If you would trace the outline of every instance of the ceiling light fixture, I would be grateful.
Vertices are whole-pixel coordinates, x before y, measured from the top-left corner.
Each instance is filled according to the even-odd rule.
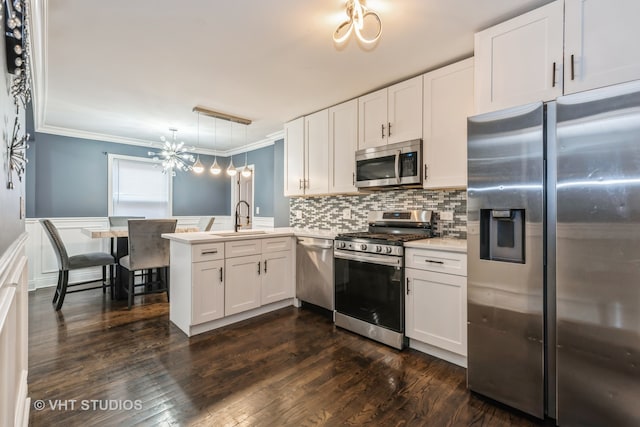
[[[175,169],[189,171],[193,169],[192,165],[187,162],[194,162],[194,158],[191,154],[187,153],[184,147],[184,142],[176,143],[176,135],[177,129],[173,128],[168,129],[172,132],[172,142],[168,141],[164,136],[159,137],[164,144],[161,152],[156,152],[149,151],[148,155],[153,157],[154,160],[162,160],[163,173],[171,172],[171,176],[176,176]]]
[[[211,167],[210,168],[210,173],[214,175],[218,175],[222,172],[220,171],[222,170],[217,161],[217,154],[215,154],[214,161]],[[215,152],[217,140],[217,119],[215,119],[214,122],[214,154]]]
[[[199,153],[196,160],[192,167],[194,173],[199,174],[203,173],[205,168],[204,167],[199,158]],[[200,112],[198,112],[197,121],[197,143],[199,147],[199,126]]]
[[[251,177],[253,171],[249,168],[247,163],[248,159],[248,152],[245,151],[245,163],[243,168],[241,174],[243,177],[247,178]],[[247,128],[245,125],[245,135],[244,142],[246,148],[247,138]]]
[[[233,164],[233,156],[231,156],[229,165],[226,171],[227,175],[231,177],[235,176],[236,175],[238,171],[237,170]],[[230,140],[233,141],[233,121],[229,124],[231,125],[230,130]]]
[[[370,9],[365,4],[365,0],[346,0],[346,7],[347,20],[343,22],[338,26],[333,34],[333,40],[339,44],[345,42],[353,31],[361,42],[367,44],[373,44],[380,38],[382,30],[382,25],[381,20],[378,14]],[[377,32],[373,38],[366,38],[362,33],[366,17],[372,17],[377,23]]]

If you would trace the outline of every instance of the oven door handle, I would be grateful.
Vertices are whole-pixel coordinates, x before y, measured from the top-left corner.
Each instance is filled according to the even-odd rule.
[[[367,255],[353,254],[348,252],[334,251],[334,257],[341,259],[370,263],[379,265],[383,265],[400,268],[402,267],[402,257],[373,255],[374,254]]]
[[[397,181],[397,185],[401,183],[400,170],[400,159],[402,152],[401,150],[397,150],[397,152],[395,158],[395,173]]]

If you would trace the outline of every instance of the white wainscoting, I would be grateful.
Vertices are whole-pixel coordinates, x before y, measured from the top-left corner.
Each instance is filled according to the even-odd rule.
[[[28,370],[28,298],[27,289],[28,275],[27,260],[25,253],[25,247],[27,240],[27,234],[23,233],[7,250],[4,254],[0,254],[0,380],[0,426],[28,426],[30,400],[27,396],[28,388],[27,384]]]
[[[29,265],[29,291],[45,287],[56,286],[58,271],[58,264],[51,244],[38,219],[31,218],[26,220],[26,230],[29,236],[26,249]],[[82,233],[82,228],[108,228],[108,217],[80,217],[78,218],[52,218],[51,220],[58,229],[69,255],[91,252],[109,252],[110,248],[109,239],[93,239]],[[101,272],[100,268],[70,271],[69,283],[101,278]],[[212,229],[217,231],[232,230],[234,225],[234,218],[230,216],[216,216]],[[273,228],[274,217],[253,217],[253,228],[260,229],[266,229]],[[197,226],[201,217],[197,216],[176,217],[180,226]]]

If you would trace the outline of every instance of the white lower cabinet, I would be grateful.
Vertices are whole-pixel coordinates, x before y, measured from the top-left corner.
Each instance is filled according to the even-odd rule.
[[[170,320],[184,332],[190,336],[261,314],[292,304],[295,293],[295,258],[293,252],[293,236],[250,239],[214,243],[188,244],[171,241],[171,279]]]
[[[198,324],[218,319],[224,316],[224,297],[225,291],[223,270],[224,266],[224,259],[214,261],[196,262],[192,264],[193,284],[192,309],[192,324]]]
[[[225,259],[226,278],[225,307],[225,316],[231,315],[259,307],[274,302],[294,297],[293,266],[291,237],[256,240],[254,255]],[[243,242],[227,242],[225,248],[227,254],[234,253],[235,247],[241,245],[247,247],[248,240]]]
[[[466,270],[466,254],[433,250],[407,249],[405,276],[406,280],[405,311],[405,335],[410,338],[410,346],[417,349],[460,365],[466,366],[467,344],[467,305]]]

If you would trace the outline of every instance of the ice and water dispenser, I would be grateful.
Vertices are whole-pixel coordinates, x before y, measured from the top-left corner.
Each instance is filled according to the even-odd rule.
[[[480,259],[525,264],[525,236],[524,231],[525,209],[481,209],[480,222]]]

